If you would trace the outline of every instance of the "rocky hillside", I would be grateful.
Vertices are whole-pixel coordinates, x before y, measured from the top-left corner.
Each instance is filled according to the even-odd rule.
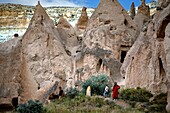
[[[111,84],[116,81],[121,85],[130,88],[142,87],[154,94],[154,95],[162,93],[169,93],[167,99],[167,111],[170,111],[170,81],[169,79],[170,73],[169,69],[170,65],[170,48],[169,44],[170,30],[170,0],[160,0],[157,8],[157,12],[154,15],[150,16],[150,8],[145,4],[145,0],[142,0],[137,12],[135,11],[134,4],[131,5],[130,16],[127,12],[120,4],[117,0],[100,0],[100,2],[90,18],[88,18],[87,8],[83,7],[79,18],[74,27],[69,23],[68,18],[74,16],[74,13],[66,13],[59,17],[57,24],[50,17],[47,10],[45,10],[39,2],[36,6],[35,11],[23,36],[19,36],[15,35],[15,38],[4,43],[0,44],[0,108],[9,107],[13,107],[13,101],[17,101],[19,103],[23,103],[30,99],[37,99],[43,102],[45,102],[48,97],[51,93],[57,93],[59,85],[66,89],[72,87],[81,88],[82,83],[92,76],[92,75],[103,74],[103,73],[107,75]],[[16,18],[22,20],[26,19],[26,16],[21,17],[14,11],[7,11],[13,14]],[[9,22],[8,22],[8,25],[15,26]],[[25,15],[25,13],[20,13],[21,15]],[[53,13],[59,16],[60,14]],[[20,21],[17,19],[16,23]],[[20,24],[24,26],[25,24]]]
[[[20,36],[22,36],[25,32],[28,26],[30,21],[33,16],[35,9],[35,7],[33,6],[29,6],[17,4],[0,4],[0,38],[0,42],[3,42],[12,38],[15,33],[16,33]],[[46,7],[45,9],[47,13],[53,21],[54,24],[56,24],[61,16],[63,15],[72,26],[73,24],[73,27],[81,15],[81,12],[82,8],[66,7]],[[87,14],[89,18],[95,10],[91,8],[87,8]]]

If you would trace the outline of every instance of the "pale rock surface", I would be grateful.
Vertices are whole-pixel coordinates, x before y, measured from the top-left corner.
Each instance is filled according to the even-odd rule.
[[[170,23],[169,23],[166,28],[165,33],[165,38],[164,45],[166,57],[167,65],[166,75],[168,80],[167,89],[168,87],[168,95],[167,99],[168,105],[166,107],[167,111],[170,112],[170,69],[169,71],[170,67]]]
[[[84,7],[83,6],[81,16],[79,18],[76,25],[75,24],[75,29],[77,33],[77,35],[82,35],[84,31],[86,28],[88,20],[88,16],[86,10],[88,8]]]
[[[13,105],[12,101],[14,98],[18,99],[18,97],[21,92],[21,87],[20,83],[22,78],[21,77],[21,62],[20,58],[21,46],[21,37],[16,37],[18,38],[15,38],[2,44],[0,44],[0,109],[4,109],[8,108],[13,107]]]
[[[159,7],[164,8],[168,6],[170,4],[170,0],[158,0],[159,6]]]
[[[130,16],[133,20],[136,14],[135,9],[135,5],[133,1],[130,8]]]
[[[134,44],[128,52],[124,62],[121,68],[121,72],[122,74],[125,78],[126,86],[135,88],[138,87],[143,87],[152,92],[157,94],[162,92],[164,93],[168,92],[168,100],[167,111],[170,111],[170,99],[169,95],[170,90],[169,83],[169,54],[169,30],[170,28],[168,23],[170,22],[169,17],[170,19],[170,5],[167,5],[169,6],[160,11],[156,13],[152,21],[150,22],[148,27],[147,32],[141,32],[139,36]]]
[[[138,9],[137,13],[134,19],[134,21],[138,27],[139,30],[141,30],[146,26],[144,26],[146,22],[146,25],[150,17],[150,10],[149,5],[148,7],[145,3],[145,0],[141,0],[141,4],[138,8]]]
[[[56,27],[59,32],[59,34],[61,38],[61,40],[64,46],[66,52],[69,56],[73,56],[74,47],[78,46],[80,45],[80,41],[79,43],[76,32],[72,26],[67,21],[64,17],[60,17],[59,21]]]
[[[23,37],[22,42],[22,54],[21,58],[22,64],[22,79],[21,83],[22,87],[21,100],[19,101],[24,102],[25,102],[29,99],[37,97],[38,93],[34,93],[39,90],[46,89],[45,87],[51,87],[50,83],[57,81],[61,84],[66,85],[66,76],[71,74],[71,60],[69,56],[65,52],[63,44],[61,43],[61,39],[58,32],[53,24],[52,20],[49,17],[45,11],[39,3],[36,7],[35,13],[26,32]],[[47,83],[45,82],[49,82],[44,88],[42,84]],[[40,95],[42,95],[41,92]]]
[[[121,55],[122,51],[124,52],[124,56],[136,39],[137,35],[137,28],[135,24],[127,13],[119,3],[117,0],[101,0],[99,5],[96,9],[92,16],[89,20],[84,34],[83,41],[82,51],[79,53],[82,53],[80,59],[76,60],[75,69],[76,67],[77,73],[75,78],[78,78],[77,81],[83,81],[90,77],[92,75],[94,75],[98,73],[103,73],[107,74],[110,78],[111,82],[116,81],[121,82],[123,79],[120,74],[120,70],[121,62],[123,62],[123,54],[121,59]]]

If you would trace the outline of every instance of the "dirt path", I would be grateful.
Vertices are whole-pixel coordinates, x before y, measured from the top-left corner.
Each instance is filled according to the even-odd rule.
[[[124,108],[129,108],[131,106],[124,101],[122,100],[118,100],[113,102],[117,103],[116,104]]]

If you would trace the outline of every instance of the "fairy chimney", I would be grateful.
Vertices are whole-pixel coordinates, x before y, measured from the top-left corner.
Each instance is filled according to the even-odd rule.
[[[135,7],[134,2],[132,2],[130,10],[130,16],[133,20],[135,16]]]
[[[33,17],[32,18],[28,28],[22,39],[22,52],[21,56],[22,66],[21,76],[22,80],[21,83],[22,89],[21,98],[21,102],[25,102],[29,99],[32,99],[40,96],[37,95],[41,95],[41,91],[39,90],[45,89],[43,90],[50,88],[57,81],[58,81],[60,85],[61,83],[66,84],[66,78],[69,73],[71,73],[71,60],[69,56],[65,52],[63,44],[61,43],[61,39],[58,32],[55,27],[52,21],[47,14],[42,6],[41,6],[39,2],[36,6],[35,12]],[[45,92],[43,93],[47,93],[49,92]]]

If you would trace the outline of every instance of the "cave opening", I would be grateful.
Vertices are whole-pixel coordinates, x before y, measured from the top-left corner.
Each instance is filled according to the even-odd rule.
[[[18,97],[14,97],[13,99],[12,97],[12,104],[16,109],[18,105]]]
[[[127,53],[127,51],[121,51],[121,57],[120,62],[123,63]]]
[[[165,75],[165,71],[163,67],[163,64],[161,58],[157,58],[159,59],[159,68],[160,76],[163,77],[162,80],[164,79]]]
[[[97,73],[100,69],[102,64],[102,59],[99,59],[99,60],[96,67],[96,68]]]
[[[160,39],[165,37],[165,31],[166,27],[170,21],[170,15],[168,15],[168,17],[167,15],[163,21],[162,21],[161,25],[158,30],[157,35],[158,38]]]

